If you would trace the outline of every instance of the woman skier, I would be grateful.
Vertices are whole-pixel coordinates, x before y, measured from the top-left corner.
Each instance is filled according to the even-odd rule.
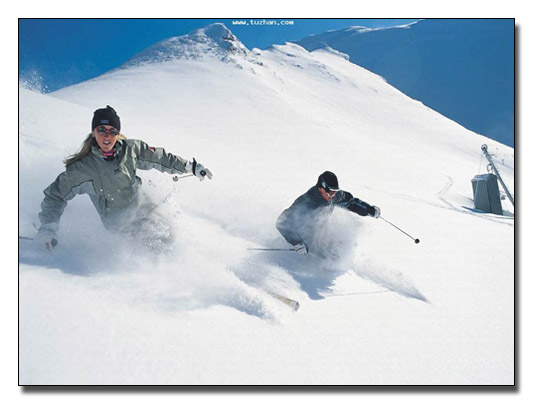
[[[139,140],[128,139],[120,134],[121,126],[120,119],[115,110],[109,106],[95,110],[92,121],[91,132],[83,143],[80,151],[65,160],[66,168],[49,187],[44,190],[45,195],[39,215],[40,226],[34,241],[49,250],[58,244],[56,233],[59,226],[59,221],[68,202],[78,194],[88,194],[105,227],[111,231],[122,232],[132,235],[150,248],[157,250],[172,242],[172,235],[164,220],[153,220],[155,206],[139,190],[142,181],[136,174],[137,169],[145,170],[154,169],[172,174],[192,173],[202,181],[205,177],[212,178],[212,173],[194,159],[190,161],[166,152],[163,148],[154,148]]]

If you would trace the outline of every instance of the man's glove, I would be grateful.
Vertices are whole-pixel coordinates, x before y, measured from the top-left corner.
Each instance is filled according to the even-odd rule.
[[[206,177],[207,177],[212,180],[212,174],[210,170],[206,168],[200,163],[198,163],[193,157],[193,162],[191,162],[191,172],[202,181]]]
[[[374,218],[379,218],[380,214],[381,216],[381,211],[379,207],[375,206],[371,206],[375,209],[375,211],[373,215]]]
[[[55,232],[47,229],[41,228],[35,236],[33,241],[39,246],[50,251],[58,245],[58,241]]]
[[[294,245],[293,244],[293,248],[298,254],[303,255],[307,255],[308,253],[308,247],[303,243],[299,243]]]

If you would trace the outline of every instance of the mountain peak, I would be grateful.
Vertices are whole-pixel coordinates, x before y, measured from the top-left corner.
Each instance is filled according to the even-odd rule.
[[[214,23],[204,28],[198,29],[190,33],[191,36],[197,36],[201,41],[203,36],[207,39],[210,39],[217,43],[226,47],[230,43],[238,41],[238,40],[234,35],[224,24],[220,23]]]
[[[206,56],[212,56],[222,60],[228,59],[230,55],[246,55],[250,52],[233,33],[223,23],[215,23],[202,28],[194,30],[186,35],[169,38],[155,44],[145,49],[121,66],[124,67],[130,67],[142,64],[155,63],[181,59],[201,60]]]

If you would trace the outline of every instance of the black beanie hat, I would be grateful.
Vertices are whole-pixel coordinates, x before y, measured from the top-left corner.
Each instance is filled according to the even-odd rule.
[[[323,188],[327,190],[335,190],[335,191],[339,190],[339,187],[337,177],[335,174],[329,171],[325,171],[325,172],[321,174],[318,178],[317,186]]]
[[[108,125],[114,127],[120,131],[120,119],[115,110],[111,106],[107,105],[106,108],[101,108],[96,110],[93,117],[92,121],[92,125],[91,132],[97,127],[103,125]]]

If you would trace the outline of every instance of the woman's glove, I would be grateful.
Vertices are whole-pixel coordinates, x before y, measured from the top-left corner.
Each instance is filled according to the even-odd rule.
[[[45,228],[41,228],[35,236],[33,241],[39,246],[50,251],[58,245],[58,241],[55,232]]]
[[[193,161],[191,164],[191,172],[202,181],[206,177],[207,177],[212,180],[212,174],[210,170],[206,168],[200,163],[198,163],[193,157]]]

